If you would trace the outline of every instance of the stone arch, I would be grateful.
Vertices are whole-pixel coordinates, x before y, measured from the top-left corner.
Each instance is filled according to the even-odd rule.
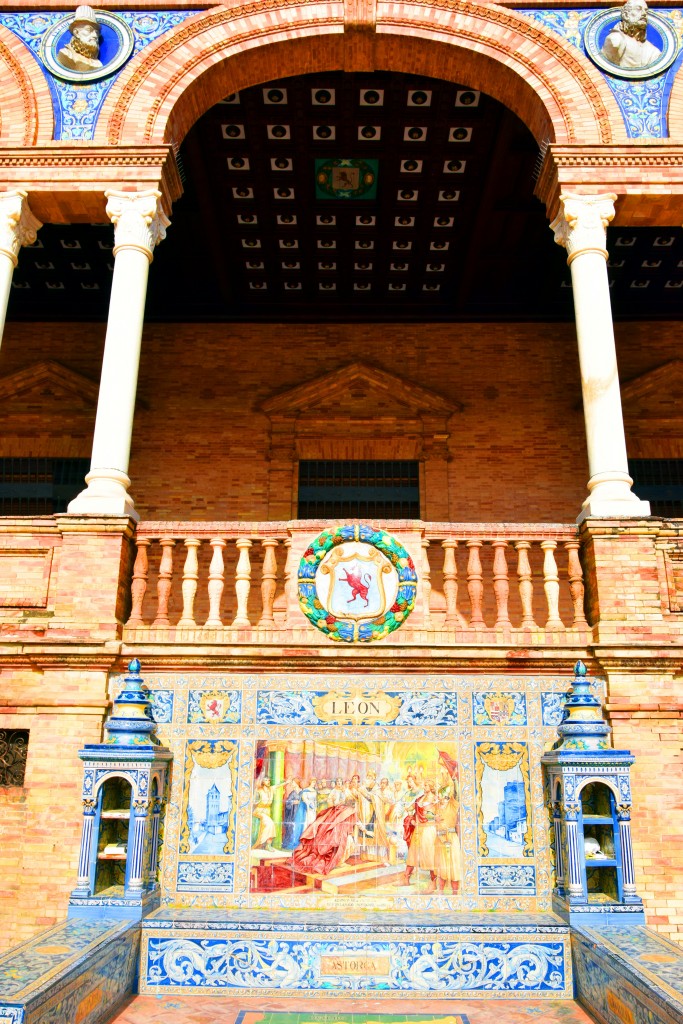
[[[28,146],[48,142],[52,139],[54,126],[53,107],[47,82],[37,62],[23,43],[6,27],[0,25],[0,64],[3,86],[0,96],[0,145]]]
[[[599,73],[576,48],[517,12],[460,0],[438,0],[434,3],[378,2],[376,21],[345,26],[342,4],[322,5],[304,0],[269,0],[261,3],[226,6],[193,16],[140,53],[122,74],[107,99],[100,117],[96,141],[106,144],[179,143],[200,115],[225,95],[265,81],[306,73],[335,70],[391,70],[457,81],[499,99],[526,123],[539,142],[598,144],[626,140],[624,124],[614,98]]]

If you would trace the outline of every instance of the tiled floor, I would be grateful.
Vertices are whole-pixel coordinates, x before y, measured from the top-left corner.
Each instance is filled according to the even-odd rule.
[[[381,1014],[415,1014],[415,1024],[434,1016],[455,1018],[453,1024],[593,1024],[593,1019],[575,1003],[566,1001],[540,1000],[515,1001],[502,999],[468,1000],[371,999],[360,1001],[341,998],[315,998],[315,1007],[308,1001],[287,1000],[264,996],[253,999],[224,996],[213,997],[137,996],[112,1020],[111,1024],[233,1024],[241,1011],[279,1011],[293,1013],[298,1011],[319,1016],[319,1024],[350,1023],[353,1014],[353,1024],[365,1024],[363,1012],[368,1014],[368,1020],[381,1022]]]

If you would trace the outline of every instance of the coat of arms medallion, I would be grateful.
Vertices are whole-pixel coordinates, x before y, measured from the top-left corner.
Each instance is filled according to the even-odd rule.
[[[414,607],[417,579],[414,563],[405,548],[387,533],[362,524],[338,527],[322,532],[304,553],[299,566],[298,582],[299,598],[302,609],[311,622],[331,639],[344,642],[373,641],[384,637],[402,625]]]

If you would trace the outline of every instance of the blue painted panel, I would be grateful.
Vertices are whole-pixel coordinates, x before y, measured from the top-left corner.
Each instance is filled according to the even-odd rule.
[[[177,878],[177,890],[183,892],[233,892],[234,867],[233,863],[216,861],[210,862],[182,861],[178,863]]]
[[[172,690],[168,689],[148,690],[148,696],[151,702],[150,712],[153,719],[156,724],[167,724],[172,722],[174,702],[174,694]]]
[[[478,870],[479,895],[535,895],[536,889],[535,867],[531,865],[516,865],[480,865]]]
[[[146,991],[177,989],[208,990],[224,989],[241,990],[415,990],[425,992],[474,991],[562,993],[565,987],[565,951],[563,943],[535,942],[488,942],[471,938],[463,941],[428,942],[281,940],[277,942],[264,938],[149,937],[145,955],[144,986]],[[353,958],[363,965],[363,973],[350,974],[340,968],[340,959]]]
[[[292,692],[259,690],[257,696],[256,722],[262,724],[301,725],[342,724],[348,719],[322,719],[316,713],[313,702],[316,697],[326,696],[329,691],[304,691]],[[389,698],[399,698],[401,702],[400,710],[396,718],[390,722],[383,721],[382,726],[429,726],[456,725],[458,720],[457,692],[427,693],[423,692],[383,691]],[[344,693],[339,694],[343,699]]]

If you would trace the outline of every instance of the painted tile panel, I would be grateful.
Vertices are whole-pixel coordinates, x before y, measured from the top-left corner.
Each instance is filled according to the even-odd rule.
[[[540,913],[551,909],[551,854],[540,760],[544,749],[556,739],[556,714],[568,685],[565,677],[428,675],[315,673],[157,673],[145,677],[149,690],[163,695],[158,737],[174,751],[173,779],[164,823],[161,871],[162,905],[245,908],[290,914],[298,910],[382,912],[457,914],[495,909]]]

